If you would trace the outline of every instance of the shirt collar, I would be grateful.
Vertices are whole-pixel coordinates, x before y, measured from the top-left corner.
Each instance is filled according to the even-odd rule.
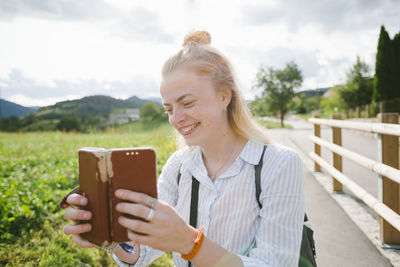
[[[263,148],[265,144],[260,143],[253,140],[249,139],[242,151],[239,155],[240,158],[249,163],[253,165],[257,165],[259,163],[263,149]]]
[[[249,139],[245,146],[239,155],[239,158],[253,165],[257,165],[259,163],[261,155],[263,150],[264,144],[257,142],[253,140]],[[196,146],[193,147],[190,147],[186,149],[183,154],[182,161],[182,166],[185,170],[186,168],[184,167],[192,166],[196,162],[202,161],[201,156],[201,151],[200,147]]]

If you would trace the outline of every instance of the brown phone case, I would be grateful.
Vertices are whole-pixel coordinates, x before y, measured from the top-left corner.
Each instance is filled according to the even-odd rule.
[[[79,190],[81,194],[87,197],[89,201],[87,207],[92,213],[92,218],[90,222],[92,225],[92,231],[82,234],[82,237],[95,244],[101,246],[106,246],[113,242],[122,242],[129,241],[127,237],[127,230],[118,223],[118,218],[121,214],[115,210],[115,205],[121,201],[113,195],[117,189],[128,189],[137,192],[141,192],[151,196],[157,199],[157,177],[156,154],[154,149],[150,148],[129,148],[113,149],[107,150],[103,148],[91,148],[87,147],[79,150]]]

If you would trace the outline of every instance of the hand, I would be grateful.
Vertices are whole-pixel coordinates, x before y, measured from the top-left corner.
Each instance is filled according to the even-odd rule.
[[[161,200],[157,200],[152,206],[152,197],[142,193],[135,192],[128,190],[119,189],[115,193],[116,197],[122,200],[126,200],[135,203],[119,203],[116,207],[117,211],[146,219],[149,214],[151,208],[155,211],[153,218],[148,222],[128,218],[124,216],[120,216],[118,220],[120,224],[128,229],[128,238],[133,242],[147,245],[159,250],[166,251],[175,251],[183,254],[187,254],[193,249],[194,241],[197,235],[196,229],[186,223],[175,210],[167,203]],[[147,234],[142,235],[138,233]]]
[[[83,210],[78,208],[80,206],[86,206],[88,203],[88,199],[81,195],[75,193],[68,196],[67,201],[69,205],[66,209],[64,214],[65,218],[74,222],[76,224],[70,225],[64,225],[64,233],[68,235],[71,234],[74,241],[77,245],[84,248],[89,248],[94,247],[96,245],[80,237],[79,234],[84,233],[90,231],[92,226],[88,223],[78,224],[77,221],[90,220],[92,215],[90,211]]]

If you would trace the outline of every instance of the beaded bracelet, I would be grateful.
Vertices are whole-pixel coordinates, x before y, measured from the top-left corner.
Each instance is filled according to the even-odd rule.
[[[180,254],[181,257],[186,260],[190,260],[194,258],[197,254],[201,247],[204,239],[204,228],[202,227],[198,229],[198,233],[196,238],[194,241],[195,244],[193,248],[188,254],[184,255]]]

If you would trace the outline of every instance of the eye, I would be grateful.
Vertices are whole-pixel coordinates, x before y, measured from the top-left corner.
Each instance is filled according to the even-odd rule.
[[[183,105],[186,107],[190,107],[195,101],[188,101],[190,102],[185,102]]]
[[[172,109],[165,109],[165,113],[169,115],[172,115]]]

